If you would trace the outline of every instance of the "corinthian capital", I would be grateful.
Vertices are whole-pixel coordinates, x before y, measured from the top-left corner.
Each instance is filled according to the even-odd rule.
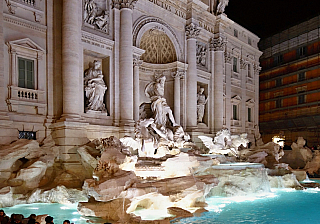
[[[226,41],[224,37],[220,36],[216,38],[211,38],[210,42],[210,46],[211,50],[218,51],[224,51],[226,43]]]
[[[171,76],[174,78],[175,78],[179,79],[184,77],[185,73],[185,71],[178,69],[178,70],[171,72]]]
[[[196,27],[198,26],[193,23],[188,24],[190,25],[186,25],[185,29],[186,33],[187,39],[193,38],[197,38],[198,34],[199,36],[200,31],[201,30]]]
[[[248,64],[248,62],[243,59],[240,59],[240,69],[246,69],[246,67]]]
[[[141,58],[138,56],[133,56],[133,66],[138,66],[138,67],[142,65],[143,61],[139,59]]]
[[[127,8],[132,9],[134,8],[134,4],[139,0],[112,0],[112,8],[122,9],[123,8]]]
[[[255,64],[253,65],[254,71],[254,73],[258,75],[259,75],[260,71],[261,71],[261,67],[259,65]]]

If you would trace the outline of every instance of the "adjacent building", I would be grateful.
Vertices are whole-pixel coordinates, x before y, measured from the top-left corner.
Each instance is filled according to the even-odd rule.
[[[285,144],[290,145],[300,136],[307,140],[307,145],[310,147],[320,143],[320,66],[320,15],[313,18],[289,28],[268,38],[261,40],[259,46],[263,53],[261,57],[261,62],[262,70],[260,74],[260,112],[259,116],[260,124],[260,130],[265,141],[270,141],[273,136],[281,135],[285,136]]]
[[[223,12],[227,1],[199,0],[55,0],[6,0],[0,2],[0,97],[0,144],[6,144],[19,138],[35,139],[39,141],[51,135],[60,147],[60,160],[71,165],[80,159],[72,147],[86,143],[90,139],[114,136],[134,135],[134,122],[139,119],[139,111],[143,103],[149,101],[144,92],[145,86],[160,75],[166,77],[164,94],[177,122],[195,138],[200,134],[212,135],[224,127],[236,134],[247,132],[249,138],[253,141],[254,131],[258,124],[259,80],[259,58],[262,53],[258,48],[259,37],[228,18]],[[101,98],[91,98],[90,88],[84,85],[94,85],[84,76],[96,74],[100,86],[104,93],[101,106],[91,107],[94,103],[91,99],[101,100]],[[200,121],[197,117],[197,94],[200,90],[205,104],[204,113]]]

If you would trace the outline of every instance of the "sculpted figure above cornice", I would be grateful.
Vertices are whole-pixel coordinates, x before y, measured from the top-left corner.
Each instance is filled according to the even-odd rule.
[[[187,24],[185,28],[187,39],[193,38],[197,38],[200,33],[200,29],[198,29],[196,24],[192,23],[191,22],[188,26]]]
[[[226,40],[224,37],[220,36],[217,38],[211,38],[210,41],[210,48],[215,51],[223,51],[225,50]]]
[[[139,0],[112,0],[112,8],[122,9],[123,8],[127,8],[132,9],[134,8],[134,4]]]

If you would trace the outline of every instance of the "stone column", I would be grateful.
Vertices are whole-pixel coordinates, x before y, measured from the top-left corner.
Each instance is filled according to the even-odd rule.
[[[181,96],[180,80],[184,75],[184,71],[179,71],[179,70],[177,71],[172,73],[172,77],[174,78],[174,114],[175,120],[177,124],[182,125],[180,124],[181,110],[180,111]]]
[[[190,23],[190,24],[186,26],[187,48],[187,60],[188,66],[186,78],[187,84],[187,99],[186,103],[187,115],[187,120],[186,125],[188,130],[192,130],[197,128],[197,76],[196,53],[196,39],[200,32],[200,31],[194,23]]]
[[[113,118],[114,118],[113,125],[114,126],[119,126],[120,117],[120,113],[119,92],[119,51],[120,45],[119,47],[120,35],[120,15],[119,6],[120,8],[118,1],[113,1],[112,5],[113,9],[113,36],[114,40],[113,69],[114,89],[113,95],[114,97]]]
[[[79,2],[78,0],[63,0],[62,25],[62,75],[63,97],[63,113],[62,118],[74,118],[79,117],[80,108],[79,103],[80,98],[79,93],[79,52],[81,36],[80,30],[79,17],[77,12],[78,8]]]
[[[140,90],[139,83],[139,68],[141,65],[143,61],[139,59],[141,58],[137,56],[136,55],[133,59],[133,97],[134,101],[133,99],[134,104],[133,106],[134,112],[133,110],[134,120],[137,121],[139,120],[139,111],[140,95],[139,88]]]
[[[210,110],[209,111],[209,120],[208,125],[211,133],[214,133],[214,128],[215,116],[214,112],[215,104],[214,97],[214,93],[215,87],[214,89],[215,83],[214,66],[215,66],[214,61],[214,48],[210,43],[209,48],[210,57],[210,61],[209,65],[211,70],[210,91],[210,95],[207,96],[210,97],[208,101]]]
[[[132,33],[132,11],[134,3],[138,0],[119,0],[120,16],[120,31],[119,54],[119,83],[120,91],[119,89],[120,113],[120,126],[133,126],[134,121],[133,120],[133,67],[132,40],[133,42]]]
[[[211,45],[215,51],[214,56],[214,76],[215,74],[214,81],[215,79],[214,86],[214,103],[215,101],[214,110],[214,125],[215,133],[223,128],[223,110],[224,112],[223,103],[223,77],[224,59],[225,39],[221,36],[218,37],[211,40]]]

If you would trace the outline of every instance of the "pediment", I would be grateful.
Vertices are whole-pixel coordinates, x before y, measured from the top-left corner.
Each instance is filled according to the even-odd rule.
[[[241,97],[238,95],[236,95],[231,98],[231,102],[235,103],[239,103],[241,101]]]
[[[37,44],[29,38],[24,38],[22,39],[11,41],[8,42],[8,45],[18,47],[26,48],[31,50],[44,52],[45,50],[42,48]]]
[[[250,99],[246,101],[246,104],[249,106],[253,106],[255,102],[254,99]]]

